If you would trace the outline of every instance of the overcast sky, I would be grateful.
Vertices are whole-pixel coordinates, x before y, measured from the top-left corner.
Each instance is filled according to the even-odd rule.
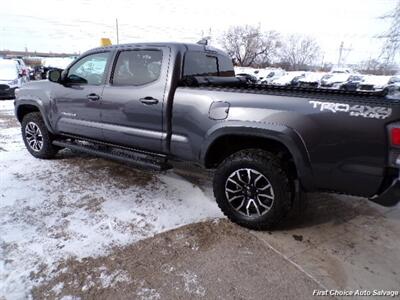
[[[324,61],[337,62],[340,42],[344,41],[344,56],[346,64],[378,56],[381,42],[375,37],[388,29],[389,23],[379,17],[388,13],[395,7],[397,0],[264,0],[243,1],[209,0],[196,1],[180,0],[146,0],[142,1],[114,0],[45,0],[41,1],[20,0],[7,2],[0,11],[0,49],[27,50],[62,52],[82,52],[99,45],[100,37],[109,37],[115,44],[116,40],[115,27],[115,18],[119,19],[120,43],[152,41],[168,41],[195,42],[200,39],[202,32],[209,36],[210,28],[214,46],[218,46],[218,37],[232,25],[260,25],[263,30],[275,30],[285,34],[300,33],[310,35],[316,38],[324,50]]]

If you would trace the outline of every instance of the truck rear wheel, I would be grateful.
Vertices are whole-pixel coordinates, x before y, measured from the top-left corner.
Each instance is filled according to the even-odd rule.
[[[290,182],[277,157],[270,153],[262,150],[254,149],[249,149],[240,151],[226,158],[218,167],[214,176],[213,188],[217,203],[224,214],[232,221],[242,226],[252,229],[261,230],[270,229],[284,218],[289,211],[292,205],[292,199]]]
[[[21,126],[23,140],[28,151],[36,158],[49,159],[54,157],[59,149],[52,144],[52,135],[48,130],[39,112],[32,112],[25,115],[22,121]]]

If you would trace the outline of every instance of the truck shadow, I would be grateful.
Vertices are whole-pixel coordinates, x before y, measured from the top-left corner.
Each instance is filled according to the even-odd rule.
[[[275,230],[287,230],[311,227],[330,223],[334,225],[340,225],[358,217],[376,217],[382,215],[383,208],[379,209],[377,205],[370,202],[366,199],[351,196],[322,193],[312,193],[303,195],[301,200],[294,203],[293,208],[285,220],[276,227]],[[64,161],[69,165],[77,166],[83,172],[90,172],[95,176],[98,171],[103,170],[103,175],[112,177],[115,182],[120,182],[122,187],[126,187],[130,185],[143,185],[152,181],[158,173],[135,168],[135,167],[93,157],[93,156],[75,152],[68,150],[61,150],[57,158]],[[200,188],[208,198],[213,198],[212,185],[212,179],[213,172],[188,163],[174,163],[174,168],[173,172],[192,184]],[[164,172],[167,176],[169,172]]]
[[[366,199],[351,196],[323,193],[312,193],[303,195],[300,203],[296,203],[284,222],[277,226],[276,230],[284,230],[297,229],[317,226],[329,223],[333,225],[338,225],[349,222],[351,220],[360,217],[377,217],[381,215],[381,213],[376,207],[377,205],[370,202]]]
[[[311,227],[315,227],[319,225],[328,224],[339,225],[347,222],[355,218],[376,217],[382,215],[382,211],[389,210],[373,203],[363,198],[351,196],[325,193],[310,193],[302,195],[301,199],[293,204],[293,208],[283,222],[276,226],[275,230],[287,230]],[[175,172],[187,180],[196,185],[204,191],[208,191],[210,197],[213,197],[212,190],[211,171],[205,171],[198,167],[183,164],[176,166]]]

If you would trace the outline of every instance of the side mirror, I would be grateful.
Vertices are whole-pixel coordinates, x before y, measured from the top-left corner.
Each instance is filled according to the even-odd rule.
[[[61,79],[61,70],[57,69],[53,69],[48,72],[48,77],[49,81],[57,83],[59,83]]]
[[[65,82],[68,84],[73,85],[87,84],[88,83],[86,79],[77,75],[73,74],[72,74],[65,78]]]

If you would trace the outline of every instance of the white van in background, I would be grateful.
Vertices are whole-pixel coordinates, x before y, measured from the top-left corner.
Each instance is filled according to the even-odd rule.
[[[14,60],[4,59],[0,59],[0,99],[8,99],[15,98],[15,89],[21,87],[26,81],[25,76],[21,74],[21,70],[20,66],[18,62]]]

